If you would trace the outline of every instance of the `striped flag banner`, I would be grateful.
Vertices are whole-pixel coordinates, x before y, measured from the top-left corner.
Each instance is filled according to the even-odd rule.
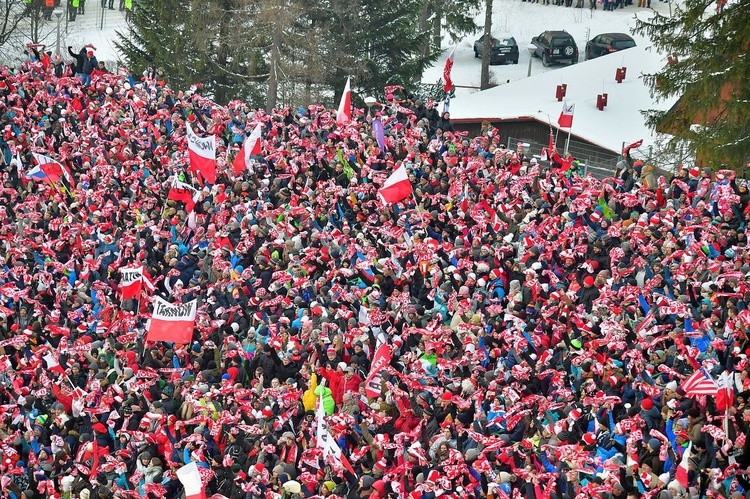
[[[682,387],[687,396],[708,395],[716,396],[718,389],[717,384],[708,372],[704,368],[700,368],[682,383]]]

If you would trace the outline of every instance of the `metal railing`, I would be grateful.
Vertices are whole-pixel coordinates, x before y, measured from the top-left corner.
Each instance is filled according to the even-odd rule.
[[[608,153],[600,148],[572,139],[571,139],[567,150],[583,165],[584,173],[590,173],[595,177],[600,179],[614,175],[620,155],[613,153]],[[520,138],[508,137],[508,144],[515,144],[519,142],[530,144],[525,152],[527,156],[539,156],[542,150],[548,144],[542,144],[538,142]]]

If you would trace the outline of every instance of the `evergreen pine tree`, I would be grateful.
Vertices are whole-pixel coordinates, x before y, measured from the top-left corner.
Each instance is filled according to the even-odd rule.
[[[201,82],[204,63],[198,56],[197,47],[190,33],[194,28],[193,15],[182,0],[137,0],[131,20],[132,27],[129,32],[117,32],[118,39],[115,43],[118,50],[124,57],[126,64],[134,74],[138,74],[150,66],[163,68],[170,85],[177,89],[186,89],[192,84]]]
[[[750,156],[750,81],[746,78],[750,71],[750,30],[750,0],[743,0],[727,3],[710,0],[699,0],[677,6],[673,16],[668,17],[657,12],[652,17],[638,20],[634,32],[650,37],[658,49],[670,55],[668,64],[658,73],[643,76],[657,98],[679,97],[679,102],[669,111],[650,111],[646,113],[647,123],[652,127],[674,135],[668,146],[675,149],[685,142],[691,145],[698,159],[717,169],[724,165],[735,167],[746,164]],[[693,123],[704,126],[692,127]]]
[[[322,40],[326,45],[324,59],[330,68],[326,83],[337,91],[337,100],[347,76],[352,76],[353,89],[361,95],[371,94],[378,95],[386,84],[398,84],[410,89],[418,85],[424,69],[437,58],[437,50],[423,56],[424,45],[429,41],[430,32],[419,29],[417,21],[422,7],[422,0],[404,0],[397,2],[386,0],[371,0],[355,2],[348,0],[334,0],[325,3],[332,7],[327,12],[333,11],[339,15],[330,17],[328,26],[329,40]]]
[[[453,42],[460,40],[465,35],[476,32],[477,28],[474,18],[483,2],[479,0],[423,0],[420,18],[420,29],[431,31],[430,42],[426,46],[425,56],[432,51],[440,49],[444,31]]]
[[[235,98],[260,103],[259,80],[263,87],[267,76],[264,59],[255,48],[254,40],[248,36],[253,2],[238,0],[223,0],[215,2],[164,0],[138,0],[132,19],[132,28],[130,32],[118,32],[117,48],[124,56],[129,67],[136,73],[150,66],[163,68],[170,85],[177,89],[187,89],[191,84],[200,83],[204,85],[204,93],[222,104]],[[258,78],[258,73],[265,75]]]

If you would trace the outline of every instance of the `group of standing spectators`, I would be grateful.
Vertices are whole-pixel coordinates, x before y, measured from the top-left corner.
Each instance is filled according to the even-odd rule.
[[[476,137],[455,129],[449,115],[393,86],[371,113],[355,108],[351,122],[337,127],[335,113],[320,104],[266,113],[237,100],[221,106],[202,95],[200,86],[172,90],[158,71],[146,71],[142,78],[99,71],[91,46],[75,56],[74,74],[59,74],[39,53],[20,70],[0,68],[0,496],[12,498],[180,497],[183,489],[175,471],[195,461],[208,497],[253,498],[534,498],[579,499],[744,497],[750,489],[748,291],[750,260],[746,237],[750,192],[733,172],[686,165],[667,178],[636,164],[626,147],[618,175],[602,180],[582,176],[573,157],[545,150],[546,162],[519,144],[507,144],[490,124]],[[188,345],[146,341],[154,295],[176,304],[199,300],[193,335]],[[217,180],[213,186],[192,175],[186,137],[188,122],[196,135],[217,137]],[[398,203],[385,206],[376,191],[397,168],[405,168],[415,193]],[[125,268],[143,268],[143,290],[135,298],[122,300],[121,270]],[[235,167],[241,145],[260,122],[261,153]],[[386,129],[382,141],[371,132],[376,120]],[[187,198],[174,190],[179,181],[191,193]]]

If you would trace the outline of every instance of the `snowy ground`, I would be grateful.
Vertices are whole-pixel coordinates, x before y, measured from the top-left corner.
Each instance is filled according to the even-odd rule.
[[[601,33],[614,32],[630,33],[639,46],[646,47],[651,45],[649,40],[631,34],[630,29],[635,23],[635,16],[649,16],[652,10],[633,5],[614,11],[603,11],[600,4],[595,12],[587,8],[581,9],[512,0],[493,0],[493,32],[504,32],[514,36],[519,46],[520,56],[518,64],[490,66],[493,80],[499,84],[526,78],[530,56],[526,48],[533,37],[546,30],[565,30],[573,36],[579,48],[579,61],[583,61],[586,41]],[[474,57],[473,44],[484,32],[478,27],[477,32],[466,37],[454,45],[446,44],[444,52],[434,65],[426,70],[422,79],[423,83],[434,83],[441,78],[446,59],[455,46],[454,64],[451,78],[457,87],[457,96],[478,91],[478,88],[459,88],[479,86],[481,72],[481,60]],[[541,60],[534,58],[531,62],[531,75],[558,70],[565,65],[554,65],[548,68],[543,67]],[[669,3],[655,0],[651,4],[654,10],[669,14]],[[476,15],[475,22],[479,27],[484,23],[484,13]]]
[[[525,2],[518,0],[493,0],[493,32],[507,32],[516,38],[520,51],[519,65],[490,66],[494,81],[501,83],[526,78],[530,56],[526,48],[532,38],[545,30],[563,29],[574,35],[583,61],[586,40],[600,33],[611,32],[629,32],[636,15],[648,15],[652,10],[630,6],[611,12],[604,12],[600,4],[596,11]],[[113,63],[119,59],[114,43],[117,31],[128,33],[123,13],[116,10],[101,9],[99,2],[89,0],[86,15],[78,17],[75,23],[68,23],[68,32],[62,31],[61,42],[63,49],[69,44],[75,48],[87,43],[93,43],[97,48],[97,58]],[[426,70],[421,81],[425,83],[434,83],[441,78],[445,59],[455,46],[453,81],[458,86],[479,87],[482,61],[473,57],[473,42],[482,35],[482,29],[478,27],[477,32],[466,37],[455,45],[445,42],[444,52],[435,64]],[[558,70],[561,66],[543,67],[540,59],[532,59],[532,74]],[[651,7],[663,13],[669,13],[669,3],[654,0]],[[639,46],[650,46],[649,40],[634,36]],[[477,13],[475,21],[479,27],[483,24],[484,13]],[[478,91],[474,89],[457,88],[457,95]],[[54,44],[54,32],[52,32],[50,45]]]
[[[101,9],[100,2],[93,0],[88,0],[85,14],[77,16],[74,22],[66,21],[66,16],[63,9],[59,10],[60,46],[63,56],[68,58],[67,47],[71,45],[76,52],[84,45],[91,43],[97,48],[96,53],[97,58],[106,62],[109,69],[114,68],[119,59],[114,42],[117,38],[116,32],[128,33],[129,29],[125,19],[125,13],[117,10],[119,2],[115,1],[115,10]],[[53,15],[53,20],[45,22],[40,31],[41,42],[47,45],[47,50],[56,51],[58,19]],[[29,40],[28,23],[23,23],[19,33],[22,41],[18,46],[25,45]],[[21,58],[20,49],[15,59]],[[11,54],[1,54],[6,57]],[[14,57],[10,57],[11,62]]]
[[[101,9],[100,2],[88,0],[86,14],[78,17],[75,23],[69,23],[69,26],[76,24],[75,28],[71,30],[67,38],[68,45],[72,45],[75,49],[88,43],[93,44],[97,49],[96,54],[98,59],[108,61],[110,68],[119,59],[114,42],[117,38],[116,32],[129,33],[128,25],[125,21],[125,13],[117,10],[119,2],[115,1],[115,10]]]

